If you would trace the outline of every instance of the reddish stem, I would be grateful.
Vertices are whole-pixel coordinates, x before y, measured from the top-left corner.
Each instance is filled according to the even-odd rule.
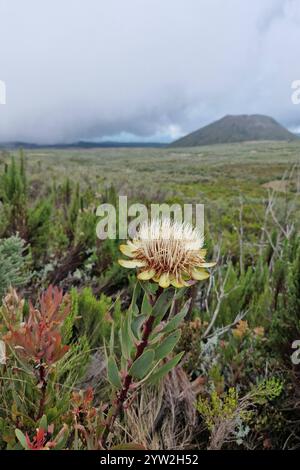
[[[46,399],[46,391],[47,387],[46,374],[46,370],[44,366],[40,364],[39,371],[39,378],[40,382],[38,383],[42,383],[41,389],[41,396],[39,404],[39,408],[36,420],[37,421],[43,417]]]
[[[111,432],[117,417],[122,411],[124,408],[124,404],[127,398],[129,389],[133,379],[131,375],[127,373],[123,380],[123,386],[121,390],[118,394],[114,404],[110,411],[106,420],[105,426],[100,439],[100,444],[101,448],[107,448],[107,440],[110,433]],[[137,346],[136,353],[133,362],[137,360],[142,354],[148,344],[149,337],[152,331],[155,319],[156,318],[152,315],[148,317],[143,326],[143,333],[142,338],[140,342]],[[163,289],[159,288],[156,297],[157,300]],[[154,301],[151,303],[154,304]],[[129,370],[129,363],[128,368]]]

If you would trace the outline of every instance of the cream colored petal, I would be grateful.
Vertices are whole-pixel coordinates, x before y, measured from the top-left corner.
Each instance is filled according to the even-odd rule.
[[[180,283],[184,285],[182,286],[184,286],[188,287],[189,285],[187,281],[188,281],[188,278],[184,279],[182,276],[179,280]]]
[[[131,268],[144,267],[145,265],[145,263],[141,261],[137,260],[125,260],[119,259],[118,261],[121,266],[127,268]]]
[[[132,260],[135,262],[137,267],[143,267],[147,266],[147,263],[145,261],[141,261],[136,259]]]
[[[150,269],[150,270],[143,271],[138,274],[137,278],[141,280],[148,280],[152,279],[155,274],[155,270],[154,269]]]
[[[159,286],[163,288],[165,288],[169,287],[170,283],[170,280],[169,273],[163,273],[160,278],[159,281]]]
[[[134,254],[135,250],[130,246],[126,244],[123,244],[119,246],[120,251],[125,255],[129,257],[134,258],[135,255]]]
[[[192,278],[196,280],[204,280],[208,278],[209,278],[210,274],[204,270],[193,270],[192,273]]]
[[[139,248],[139,244],[138,242],[136,243],[132,242],[134,241],[128,240],[127,241],[127,245],[134,250],[137,250]]]
[[[217,264],[214,262],[206,262],[202,263],[198,266],[205,268],[210,268],[215,266]]]
[[[181,288],[185,286],[185,285],[184,281],[176,280],[175,278],[171,280],[171,284],[176,288]]]

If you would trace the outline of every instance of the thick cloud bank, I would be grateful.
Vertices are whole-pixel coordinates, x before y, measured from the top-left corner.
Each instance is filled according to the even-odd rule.
[[[22,140],[47,143],[116,137],[130,141],[133,135],[142,140],[171,140],[180,136],[226,114],[247,113],[261,113],[271,115],[290,128],[300,127],[300,107],[291,102],[291,82],[300,78],[299,52],[300,38],[300,0],[253,0],[249,2],[237,0],[65,0],[0,0],[0,79],[6,83],[6,105],[0,105],[0,141]]]

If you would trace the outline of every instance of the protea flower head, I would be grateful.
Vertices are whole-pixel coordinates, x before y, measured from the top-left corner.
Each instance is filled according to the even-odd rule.
[[[158,283],[162,288],[166,288],[172,285],[177,288],[190,285],[192,281],[197,281],[207,279],[210,275],[205,268],[210,268],[216,264],[205,262],[206,250],[202,248],[204,241],[203,235],[189,224],[176,222],[169,219],[155,219],[150,222],[147,221],[142,224],[134,239],[120,246],[120,251],[130,259],[124,260],[119,260],[120,265],[126,268],[138,268],[138,279],[143,280],[152,280]]]

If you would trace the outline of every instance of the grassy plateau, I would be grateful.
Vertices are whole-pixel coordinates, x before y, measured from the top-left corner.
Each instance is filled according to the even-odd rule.
[[[161,148],[40,149],[0,152],[0,449],[62,448],[71,450],[113,448],[182,449],[297,449],[300,444],[300,372],[295,341],[300,340],[300,142],[267,142],[262,141],[186,148],[165,147]],[[158,295],[153,282],[136,284],[135,270],[127,270],[118,265],[120,240],[99,240],[96,235],[97,205],[108,202],[118,208],[118,195],[127,195],[130,203],[203,203],[205,208],[205,237],[206,261],[216,261],[208,279],[183,290],[181,296],[170,288]],[[169,307],[151,324],[158,300]],[[174,295],[168,304],[168,290]]]

